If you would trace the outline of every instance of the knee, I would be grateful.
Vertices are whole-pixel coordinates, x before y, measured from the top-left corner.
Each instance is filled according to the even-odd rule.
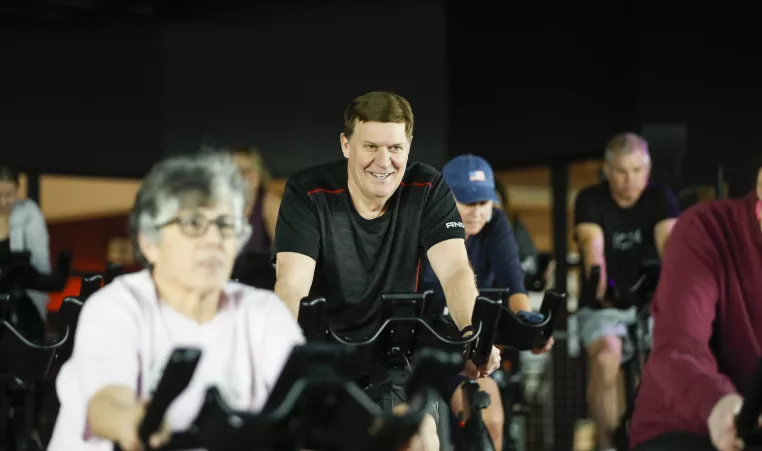
[[[605,336],[595,341],[589,348],[590,356],[591,370],[599,377],[598,384],[611,385],[615,384],[618,371],[621,364],[622,350],[621,338],[614,336]]]
[[[426,414],[420,424],[418,430],[414,436],[402,447],[400,451],[415,451],[438,450],[440,446],[436,422],[434,418],[431,414]],[[397,415],[402,415],[406,413],[409,408],[407,404],[401,404],[393,408],[393,413]]]
[[[417,434],[413,437],[404,451],[415,451],[438,450],[440,449],[440,444],[437,429],[436,420],[429,414],[427,414],[422,421],[419,427]]]
[[[481,418],[497,450],[502,449],[502,442],[505,418],[501,395],[496,382],[490,378],[481,378],[476,380],[480,390],[488,394],[490,398],[490,403],[488,407],[481,411]],[[460,386],[451,400],[451,407],[453,412],[463,421],[467,421],[470,417],[470,413],[465,402],[463,389]]]

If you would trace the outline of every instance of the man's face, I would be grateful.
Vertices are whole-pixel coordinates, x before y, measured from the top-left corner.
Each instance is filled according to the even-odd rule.
[[[464,225],[466,235],[473,236],[479,233],[490,219],[492,214],[493,202],[489,200],[479,202],[471,204],[465,204],[461,203],[456,200],[456,204]]]
[[[634,202],[638,200],[648,183],[650,172],[650,160],[645,152],[641,150],[637,150],[632,152],[614,157],[603,166],[614,197],[629,202]]]
[[[371,199],[388,200],[401,182],[407,163],[410,147],[410,141],[406,136],[404,123],[358,122],[355,127],[353,135],[348,139],[345,135],[341,135],[342,152],[348,160],[348,179],[357,186],[364,197]]]

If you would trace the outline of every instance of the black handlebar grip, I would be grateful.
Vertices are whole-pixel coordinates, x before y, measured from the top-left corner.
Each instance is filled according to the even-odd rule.
[[[321,297],[317,298],[305,297],[300,302],[300,306],[298,316],[298,323],[307,339],[318,339],[325,335],[326,331],[326,325],[324,322],[326,303],[326,299]]]
[[[194,374],[201,357],[201,350],[194,348],[177,348],[172,353],[167,363],[166,367],[152,398],[147,407],[143,418],[138,428],[138,437],[143,444],[147,444],[151,435],[160,429],[161,424],[170,405],[188,386]],[[121,451],[120,445],[114,444],[114,451]]]
[[[111,283],[115,278],[123,274],[122,266],[117,264],[111,263],[107,263],[105,270],[104,275],[103,281],[104,285]]]
[[[94,275],[87,275],[82,277],[80,292],[79,297],[82,302],[86,301],[90,296],[100,289],[103,279],[101,275],[96,274]]]
[[[495,342],[499,321],[501,304],[503,304],[502,300],[495,300],[482,296],[477,296],[476,303],[472,316],[474,324],[481,323],[481,331],[471,360],[478,366],[482,365],[488,362]]]
[[[565,294],[562,294],[549,290],[545,292],[541,306],[540,311],[544,318],[549,318],[548,323],[543,330],[543,337],[546,341],[551,338],[554,332],[555,325],[560,313],[561,309],[565,304],[566,298]]]
[[[71,251],[62,251],[58,253],[57,262],[56,272],[62,277],[66,280],[69,276],[71,272],[72,263],[73,257]]]
[[[762,357],[757,363],[754,375],[749,381],[749,386],[744,394],[744,401],[741,409],[736,418],[736,424],[737,436],[742,439],[747,438],[758,426],[760,411],[762,411]]]
[[[139,437],[144,444],[148,443],[151,434],[155,433],[160,427],[166,412],[170,405],[178,395],[187,388],[193,376],[201,357],[201,350],[193,348],[178,348],[173,351],[152,399],[147,407],[145,415],[138,429]]]

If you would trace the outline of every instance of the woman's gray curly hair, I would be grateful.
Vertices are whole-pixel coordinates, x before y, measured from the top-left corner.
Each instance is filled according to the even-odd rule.
[[[239,251],[250,237],[252,229],[245,222],[244,213],[245,205],[249,201],[250,191],[245,180],[241,176],[238,168],[230,155],[218,152],[200,152],[196,154],[175,156],[164,159],[153,166],[138,190],[129,220],[130,233],[136,258],[145,265],[148,265],[140,251],[138,236],[150,242],[157,243],[160,238],[159,226],[173,219],[181,210],[213,206],[223,202],[231,202],[235,214],[241,217],[245,224],[244,232],[239,239]]]

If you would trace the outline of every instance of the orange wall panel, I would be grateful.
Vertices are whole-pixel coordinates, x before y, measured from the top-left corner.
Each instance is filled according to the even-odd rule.
[[[75,271],[86,272],[103,273],[107,259],[109,243],[113,238],[123,238],[128,236],[127,221],[127,215],[114,216],[77,220],[76,221],[56,222],[48,224],[50,238],[51,258],[55,262],[57,253],[63,250],[69,250],[73,252],[73,267]],[[57,311],[64,297],[79,295],[80,277],[72,277],[62,293],[52,294],[48,309],[52,311]]]

